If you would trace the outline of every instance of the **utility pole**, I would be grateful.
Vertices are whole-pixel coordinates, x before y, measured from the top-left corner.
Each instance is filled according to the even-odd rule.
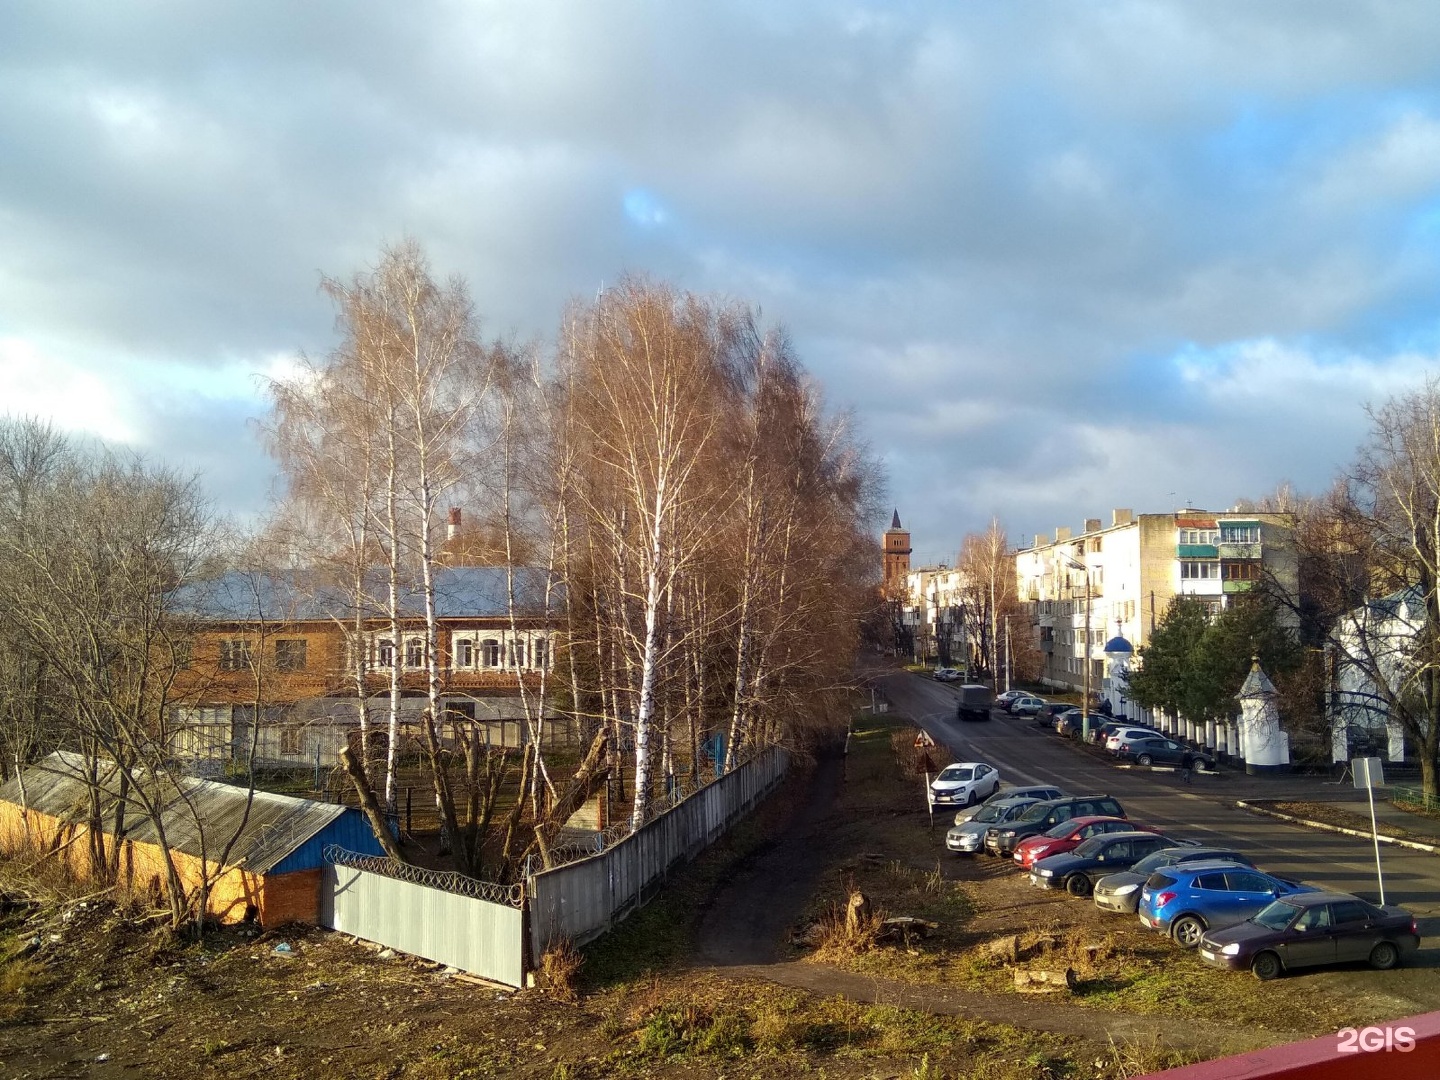
[[[1083,694],[1081,710],[1082,714],[1082,729],[1081,736],[1082,742],[1088,744],[1090,740],[1089,704],[1091,691],[1091,582],[1087,564],[1085,568],[1085,608]]]
[[[1089,743],[1090,729],[1089,705],[1091,682],[1091,603],[1092,597],[1090,576],[1087,564],[1083,564],[1072,556],[1060,550],[1057,555],[1070,567],[1085,572],[1085,612],[1082,693],[1082,722],[1081,737],[1083,742]]]
[[[1005,619],[1005,691],[1008,692],[1011,690],[1012,667],[1011,654],[1011,637],[1010,622],[1011,616],[1007,615]]]

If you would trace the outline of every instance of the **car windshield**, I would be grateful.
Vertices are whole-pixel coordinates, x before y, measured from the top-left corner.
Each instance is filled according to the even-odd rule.
[[[972,779],[973,772],[972,768],[953,766],[945,769],[938,775],[937,780],[944,781],[964,781]]]
[[[1073,823],[1068,821],[1057,825],[1046,831],[1043,835],[1052,838],[1061,838],[1066,836],[1073,830]]]
[[[1020,823],[1029,823],[1043,820],[1047,815],[1051,808],[1045,804],[1042,803],[1032,806],[1018,819]]]
[[[1152,872],[1161,868],[1172,864],[1173,858],[1163,852],[1156,852],[1139,861],[1132,868],[1134,872],[1147,875]]]
[[[1100,852],[1105,846],[1103,837],[1093,837],[1084,841],[1074,849],[1074,854],[1079,857],[1090,857]]]
[[[987,805],[974,815],[971,820],[979,822],[996,822],[1002,820],[1003,809],[995,805]]]
[[[1253,921],[1268,929],[1275,930],[1283,930],[1295,916],[1296,908],[1290,904],[1278,900],[1270,904],[1253,917]]]

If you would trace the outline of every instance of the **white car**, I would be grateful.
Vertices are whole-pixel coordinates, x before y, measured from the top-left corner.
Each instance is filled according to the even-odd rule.
[[[949,764],[930,784],[929,795],[931,804],[935,806],[972,805],[980,802],[994,794],[1000,786],[1000,775],[994,767],[982,762],[962,762]]]
[[[1112,753],[1116,752],[1122,743],[1130,740],[1156,736],[1160,734],[1151,729],[1139,727],[1122,727],[1117,729],[1106,739],[1105,748]]]

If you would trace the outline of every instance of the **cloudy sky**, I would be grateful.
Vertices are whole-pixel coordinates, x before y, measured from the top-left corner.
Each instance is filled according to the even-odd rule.
[[[1364,407],[1414,386],[1440,364],[1440,4],[1346,0],[1043,3],[489,2],[4,0],[0,15],[0,413],[33,414],[200,472],[219,506],[243,516],[263,511],[274,473],[252,433],[263,406],[257,377],[332,345],[333,315],[316,282],[364,268],[384,242],[415,235],[441,273],[467,276],[489,334],[551,340],[563,303],[631,270],[747,301],[784,326],[837,407],[848,407],[889,470],[890,490],[922,561],[951,560],[962,536],[997,514],[1015,539],[1127,506],[1142,512],[1228,504],[1286,481],[1317,490],[1347,463],[1368,428]]]

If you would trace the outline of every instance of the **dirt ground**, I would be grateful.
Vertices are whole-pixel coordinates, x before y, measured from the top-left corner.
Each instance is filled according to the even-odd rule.
[[[340,935],[294,926],[251,937],[233,930],[212,932],[200,943],[178,940],[139,910],[122,910],[107,898],[16,900],[36,893],[12,867],[0,863],[0,1074],[9,1077],[396,1077],[516,1076],[568,1080],[617,1076],[672,1078],[798,1077],[1041,1080],[1109,1078],[1435,1007],[1440,995],[1436,969],[1322,972],[1262,985],[1245,976],[1213,971],[1160,937],[1065,894],[1036,891],[1008,861],[952,857],[943,850],[943,820],[928,830],[918,779],[903,774],[891,746],[892,722],[860,729],[847,759],[821,760],[695,865],[672,878],[663,895],[585,951],[573,995],[504,991]],[[852,888],[859,887],[881,914],[918,916],[938,926],[921,941],[846,941],[822,932]],[[1038,999],[1014,992],[1014,967],[1075,970],[1076,988]],[[990,943],[1015,935],[1019,954],[1014,962],[993,955]]]

